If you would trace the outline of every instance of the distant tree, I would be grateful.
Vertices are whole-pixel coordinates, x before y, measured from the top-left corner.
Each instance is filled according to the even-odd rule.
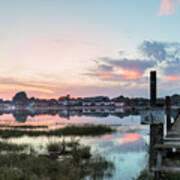
[[[19,104],[25,104],[29,101],[28,100],[27,96],[25,92],[21,91],[21,92],[16,93],[12,100],[14,103]]]
[[[33,97],[32,96],[29,100],[30,102],[34,102],[36,99]]]

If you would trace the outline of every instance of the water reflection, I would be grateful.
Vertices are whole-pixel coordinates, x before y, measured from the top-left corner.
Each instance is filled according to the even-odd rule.
[[[142,135],[136,134],[125,134],[122,138],[122,142],[123,144],[131,142],[135,142],[141,139],[142,137]]]
[[[0,118],[0,123],[6,125],[17,125],[21,124],[24,125],[45,125],[59,127],[60,124],[87,123],[98,124],[98,123],[107,125],[116,126],[117,132],[113,134],[106,134],[102,136],[98,137],[81,137],[80,142],[85,145],[91,145],[92,151],[95,154],[99,154],[104,157],[109,161],[114,163],[115,167],[115,171],[113,173],[113,177],[103,177],[102,179],[106,180],[108,179],[113,180],[122,179],[131,180],[139,175],[142,170],[149,164],[149,167],[153,167],[156,162],[157,156],[157,152],[154,145],[162,138],[158,136],[160,127],[160,132],[164,131],[163,127],[160,124],[164,122],[165,116],[164,110],[153,111],[145,112],[144,111],[139,113],[135,112],[121,112],[107,113],[103,112],[95,113],[91,113],[80,111],[63,111],[46,111],[32,112],[28,111],[22,112],[14,112],[13,117],[12,114],[4,113]],[[36,148],[42,153],[45,153],[42,147],[50,141],[56,139],[58,142],[60,138],[54,137],[29,137],[25,136],[20,138],[14,138],[8,139],[12,142],[18,143],[22,143],[27,142]],[[153,116],[157,117],[158,114],[158,118],[152,119]],[[16,119],[12,118],[15,117]]]
[[[23,123],[26,122],[26,121],[28,117],[28,111],[22,110],[24,111],[14,111],[12,114],[16,121],[19,122]]]
[[[42,110],[34,111],[30,110],[26,109],[28,110],[14,110],[10,112],[1,112],[0,119],[0,126],[3,127],[12,127],[17,126],[21,127],[30,126],[36,127],[34,126],[48,127],[49,129],[53,128],[53,129],[63,125],[78,123],[83,124],[89,123],[94,124],[118,125],[120,125],[124,123],[131,123],[129,124],[139,123],[140,119],[139,118],[138,122],[136,117],[139,113],[135,111],[126,111],[122,109],[118,112],[104,112],[105,110],[97,112],[91,111],[87,112],[82,109],[80,110],[71,110],[71,111],[67,109],[61,110]],[[128,119],[125,121],[120,121],[124,118]]]
[[[121,109],[116,112],[117,111],[108,112],[107,113],[105,109],[99,109],[98,111],[94,112],[94,110],[88,109],[88,112],[83,109],[75,110],[70,110],[66,109],[62,110],[44,110],[42,109],[37,111],[33,110],[27,110],[15,110],[7,112],[8,111],[1,111],[0,114],[0,123],[6,121],[6,122],[10,121],[12,122],[16,121],[17,122],[24,123],[28,121],[36,120],[36,118],[39,122],[41,120],[52,119],[56,119],[58,118],[65,121],[66,120],[82,119],[85,118],[89,120],[95,118],[93,119],[98,119],[102,118],[103,119],[107,119],[112,117],[115,119],[122,119],[131,116],[139,116],[139,114],[141,118],[140,120],[142,124],[155,124],[162,123],[164,122],[165,114],[164,110],[153,110],[133,111]],[[171,113],[174,118],[177,115],[177,111],[172,111]]]
[[[109,134],[103,135],[99,137],[76,137],[74,138],[79,139],[81,144],[91,146],[91,151],[93,155],[100,155],[105,158],[109,162],[113,162],[115,168],[113,172],[113,177],[104,176],[103,174],[102,180],[115,180],[120,179],[131,180],[139,174],[142,169],[144,169],[148,161],[148,148],[149,138],[148,132],[149,130],[148,125],[143,125],[139,124],[135,126],[128,125],[116,127],[117,131],[113,134]],[[35,150],[42,154],[47,153],[45,148],[48,143],[53,142],[57,142],[61,141],[65,138],[66,142],[71,140],[72,137],[46,137],[47,136],[33,137],[24,136],[20,138],[11,138],[7,141],[20,144],[26,143],[31,144]],[[134,137],[133,142],[128,138]],[[105,174],[107,175],[109,170]]]

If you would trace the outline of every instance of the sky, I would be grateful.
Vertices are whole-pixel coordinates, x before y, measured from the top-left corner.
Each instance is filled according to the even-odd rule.
[[[69,94],[74,97],[83,96],[96,96],[103,95],[113,97],[121,95],[132,97],[149,97],[149,72],[152,70],[157,70],[158,82],[158,96],[162,97],[168,95],[180,92],[180,38],[179,34],[180,24],[180,0],[153,0],[149,1],[143,0],[60,0],[33,0],[29,1],[19,0],[0,0],[0,98],[9,99],[18,91],[26,91],[29,97],[33,96],[43,98],[57,98],[64,95]]]

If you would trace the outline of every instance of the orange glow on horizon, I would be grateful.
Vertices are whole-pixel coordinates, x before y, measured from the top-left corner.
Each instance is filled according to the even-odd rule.
[[[142,138],[142,135],[138,134],[125,134],[122,138],[122,142],[123,144],[137,141]]]

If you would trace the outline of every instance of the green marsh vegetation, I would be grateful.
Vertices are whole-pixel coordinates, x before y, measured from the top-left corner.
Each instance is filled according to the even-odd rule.
[[[3,180],[40,180],[38,179],[49,180],[82,180],[88,177],[93,180],[111,176],[114,169],[113,163],[108,161],[99,155],[95,155],[91,154],[90,147],[88,146],[84,146],[80,145],[78,141],[76,140],[69,142],[65,142],[64,140],[61,142],[54,142],[47,144],[47,149],[49,153],[45,154],[38,155],[38,153],[32,151],[27,154],[23,152],[22,153],[14,151],[9,151],[14,149],[14,144],[5,145],[7,143],[2,143],[6,146],[11,146],[11,148],[6,148],[7,153],[2,153],[2,150],[4,150],[4,146],[0,146],[0,179]],[[15,146],[20,147],[19,151],[28,147],[25,146],[17,145]],[[55,156],[54,157],[53,153],[59,153],[61,150],[61,153]],[[68,155],[65,152],[70,148]],[[63,154],[62,152],[64,148]]]
[[[143,169],[145,170],[141,171],[140,175],[136,178],[133,178],[133,180],[154,180],[154,174],[147,169]]]
[[[154,178],[154,173],[149,171],[150,170],[146,169],[142,171],[138,177],[133,179],[134,180],[154,180],[155,176]],[[159,179],[160,180],[179,180],[180,178],[180,173],[161,173]]]
[[[91,153],[91,148],[88,146],[84,146],[79,143],[79,140],[75,139],[76,136],[99,136],[108,133],[113,133],[115,130],[110,127],[98,125],[99,126],[89,125],[83,126],[71,126],[56,130],[52,131],[38,131],[17,129],[9,130],[0,130],[0,139],[1,137],[0,146],[0,180],[37,180],[41,179],[46,180],[82,180],[87,178],[91,180],[100,179],[111,176],[114,170],[114,166],[113,163],[108,161],[104,158],[99,155],[95,155]],[[45,147],[47,153],[41,154],[30,145],[26,144],[18,145],[19,144],[10,143],[9,138],[18,138],[25,135],[34,137],[41,136],[53,137],[51,136],[61,137],[62,141],[58,142],[49,142]],[[71,141],[65,141],[65,136],[72,136]]]
[[[180,178],[180,173],[165,173],[167,174],[162,174],[161,176],[161,180],[179,180]]]
[[[88,179],[102,179],[106,177],[112,176],[112,171],[114,167],[112,163],[109,162],[103,158],[98,156],[90,158],[89,160],[80,159],[80,161],[77,161],[72,158],[65,158],[59,161],[55,159],[51,159],[47,157],[30,155],[22,154],[17,154],[13,153],[8,155],[0,155],[0,180],[21,180],[19,179],[27,180],[40,180],[38,179],[49,180],[78,180],[85,179],[86,176],[91,177]]]
[[[19,129],[14,129],[0,130],[0,137],[3,138],[20,137],[25,135],[32,136],[44,136],[42,135],[49,136],[87,136],[99,136],[107,133],[111,133],[115,132],[115,129],[112,128],[107,126],[101,125],[85,125],[81,126],[68,126],[64,128],[59,129],[50,131],[39,131],[35,130],[35,131]]]
[[[68,155],[72,156],[74,160],[78,162],[82,159],[90,159],[92,155],[91,154],[91,150],[90,146],[86,146],[80,145],[79,140],[75,139],[71,139],[71,141],[67,142],[66,143],[64,139],[60,142],[51,142],[47,144],[47,148],[48,152],[51,157],[55,157],[64,155]]]
[[[8,151],[6,152],[13,151],[11,152],[16,151],[21,151],[28,147],[27,145],[18,145],[13,143],[5,142],[0,142],[0,151]]]

